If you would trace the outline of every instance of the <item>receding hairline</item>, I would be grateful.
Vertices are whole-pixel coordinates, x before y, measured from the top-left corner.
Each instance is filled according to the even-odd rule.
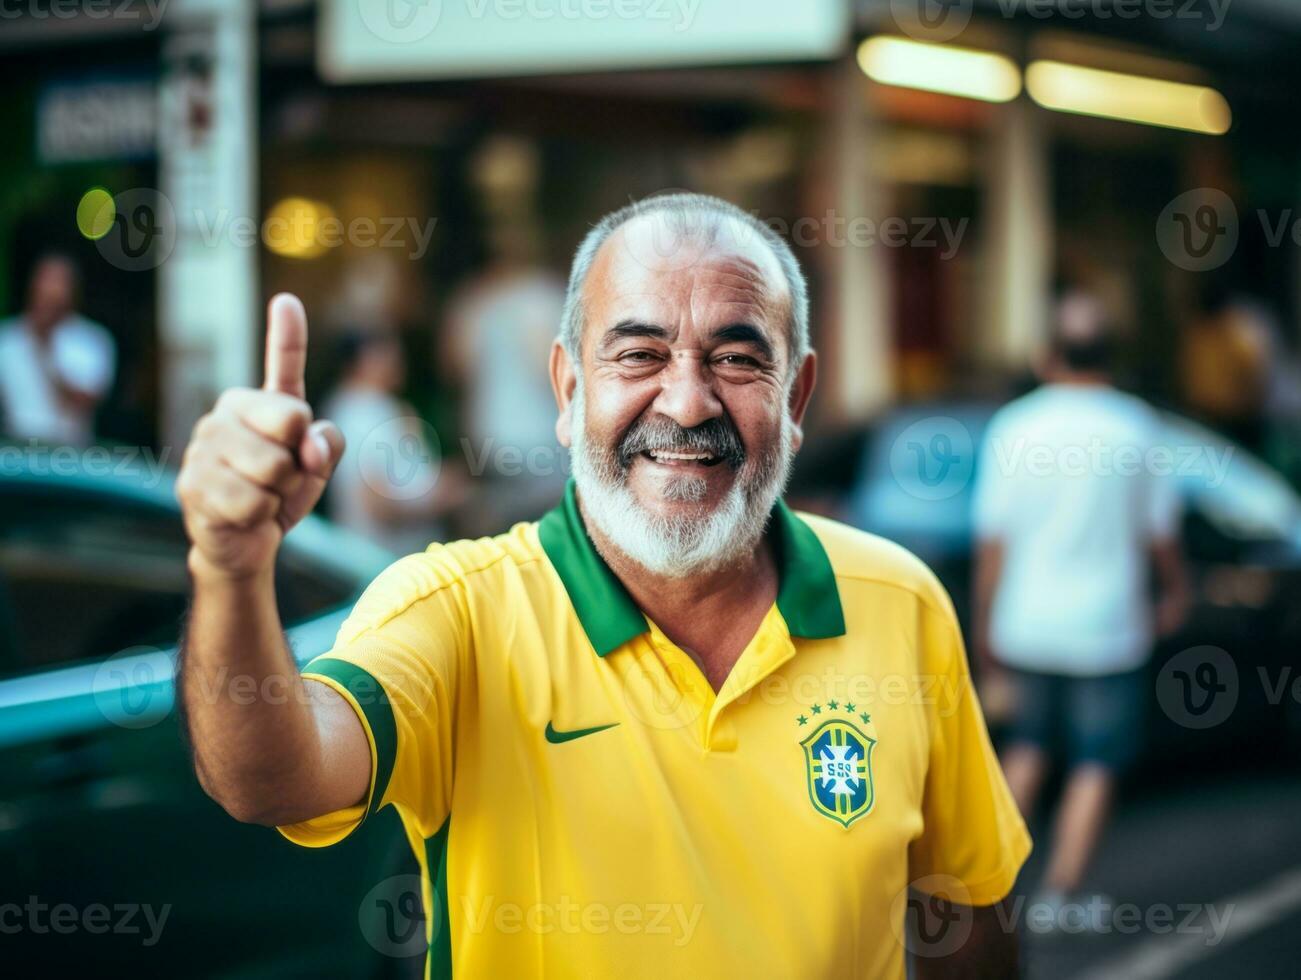
[[[763,245],[771,266],[759,270],[762,282],[780,306],[779,313],[786,323],[786,342],[793,372],[809,351],[807,316],[807,284],[789,245],[761,220],[720,198],[698,194],[674,194],[642,199],[606,215],[587,234],[577,250],[571,268],[559,340],[573,358],[578,359],[586,317],[586,289],[592,273],[607,244],[643,219],[663,222],[680,241],[697,241],[705,254],[734,255],[753,265],[754,258],[726,240],[725,229],[738,230],[737,243],[753,240]],[[769,280],[775,268],[782,283],[775,290]]]
[[[701,243],[684,242],[685,248],[698,250],[698,254],[687,253],[691,259],[689,266],[695,267],[715,262],[736,264],[741,270],[739,275],[749,280],[761,299],[775,308],[777,317],[783,321],[790,316],[792,300],[791,291],[780,262],[769,245],[730,215],[723,215],[722,220],[731,222],[743,232],[750,232],[746,239],[724,238]],[[663,212],[648,212],[635,216],[612,231],[598,247],[580,289],[579,298],[586,309],[586,297],[595,273],[603,266],[608,270],[615,261],[615,254],[620,247],[631,251],[638,247],[628,243],[628,237],[642,231],[637,226],[665,220]],[[760,248],[747,247],[747,242],[752,242]]]

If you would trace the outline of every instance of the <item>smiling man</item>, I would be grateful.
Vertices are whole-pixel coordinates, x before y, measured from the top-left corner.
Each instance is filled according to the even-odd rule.
[[[815,381],[804,280],[789,248],[759,221],[719,199],[681,194],[642,201],[605,218],[578,249],[550,372],[560,410],[556,434],[572,453],[574,478],[557,510],[494,538],[433,546],[390,567],[358,602],[331,651],[297,672],[277,620],[272,570],[282,533],[312,507],[343,448],[336,429],[312,418],[302,396],[307,322],[296,299],[278,296],[270,305],[265,389],[227,392],[196,429],[180,479],[196,589],[181,684],[200,782],[237,819],[271,825],[306,847],[337,843],[383,805],[395,805],[424,870],[432,976],[679,977],[904,977],[905,902],[911,886],[947,902],[944,936],[927,933],[918,976],[1007,977],[1015,972],[1015,940],[991,909],[1011,889],[1030,844],[988,743],[949,598],[928,570],[896,546],[826,520],[794,514],[780,500]],[[297,696],[254,701],[227,695],[239,675]]]

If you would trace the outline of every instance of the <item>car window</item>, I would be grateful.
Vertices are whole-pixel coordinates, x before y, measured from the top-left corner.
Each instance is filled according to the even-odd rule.
[[[176,642],[188,603],[187,543],[178,511],[157,505],[108,495],[25,486],[0,487],[0,674],[17,673],[106,656],[134,645],[169,647]],[[347,600],[355,588],[336,574],[315,567],[307,558],[286,547],[276,572],[281,615],[287,626]]]
[[[938,404],[897,410],[882,420],[866,449],[859,480],[850,497],[849,510],[851,523],[898,541],[921,553],[965,545],[971,535],[971,507],[979,448],[991,412],[980,406]],[[941,465],[965,476],[931,486],[926,482],[945,472]]]

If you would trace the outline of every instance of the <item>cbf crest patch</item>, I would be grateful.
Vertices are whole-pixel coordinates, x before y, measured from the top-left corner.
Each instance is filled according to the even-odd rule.
[[[848,719],[830,717],[818,724],[800,744],[803,750],[810,801],[817,812],[847,827],[870,811],[874,803],[875,791],[872,768],[872,753],[877,743],[875,739],[865,734]],[[801,715],[801,725],[807,724],[808,719]]]

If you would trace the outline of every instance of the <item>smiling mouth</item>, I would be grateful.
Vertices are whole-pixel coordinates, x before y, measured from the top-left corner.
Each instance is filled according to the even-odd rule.
[[[723,461],[723,457],[700,451],[678,451],[663,449],[642,451],[639,455],[653,462],[671,466],[689,466],[694,465],[713,466]]]

